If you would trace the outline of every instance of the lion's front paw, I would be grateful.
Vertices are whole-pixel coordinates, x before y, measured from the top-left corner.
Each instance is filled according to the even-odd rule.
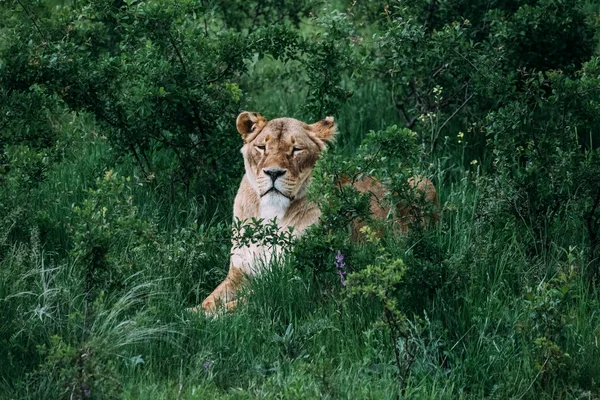
[[[198,306],[186,308],[185,310],[190,313],[197,313],[201,310],[201,306],[199,304]]]
[[[202,302],[201,306],[204,311],[205,315],[208,317],[215,315],[217,311],[217,305],[213,296],[209,296]]]
[[[203,310],[206,317],[214,317],[224,313],[225,312],[231,312],[235,309],[238,304],[238,300],[235,300],[224,303],[220,301],[215,301],[213,297],[208,297],[210,298],[205,299],[201,305],[188,310],[192,312],[198,312],[201,310]]]
[[[198,313],[204,311],[205,315],[207,316],[211,316],[215,314],[216,312],[216,304],[212,296],[210,296],[204,300],[201,305],[200,305],[193,307],[187,308],[186,311],[192,313]]]
[[[234,300],[229,302],[225,305],[228,312],[233,312],[238,305],[238,300]]]

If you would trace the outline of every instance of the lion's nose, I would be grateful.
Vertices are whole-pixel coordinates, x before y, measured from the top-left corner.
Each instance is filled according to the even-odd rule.
[[[286,169],[276,168],[270,168],[266,169],[263,169],[263,171],[266,175],[270,176],[273,182],[275,182],[278,178],[282,176],[286,173]]]

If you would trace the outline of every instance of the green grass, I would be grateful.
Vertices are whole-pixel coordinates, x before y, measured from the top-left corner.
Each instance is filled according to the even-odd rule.
[[[353,94],[347,101],[342,104],[335,116],[335,120],[338,127],[337,144],[336,150],[343,152],[351,152],[360,145],[361,141],[370,130],[379,131],[393,124],[402,125],[403,121],[393,105],[391,91],[383,82],[375,80],[358,84],[352,79],[345,78],[343,86]],[[294,117],[312,123],[303,107],[305,103],[306,92],[298,88],[297,82],[287,79],[295,67],[294,63],[284,64],[274,60],[267,59],[255,63],[252,67],[251,72],[261,77],[260,82],[260,87],[250,78],[244,87],[254,94],[248,100],[248,110],[259,112],[269,119],[281,117]]]
[[[395,399],[400,394],[389,333],[382,321],[381,305],[365,299],[350,298],[335,276],[316,282],[310,271],[301,271],[288,260],[252,282],[246,302],[236,313],[211,320],[184,310],[199,303],[226,274],[230,240],[220,232],[228,231],[234,188],[215,203],[214,199],[180,193],[171,201],[156,182],[146,180],[129,159],[116,164],[109,144],[91,132],[94,126],[83,117],[74,117],[75,124],[81,124],[69,137],[76,138],[61,160],[48,170],[44,181],[30,190],[28,208],[39,212],[28,226],[38,227],[2,243],[4,258],[0,259],[0,310],[4,323],[0,330],[0,398],[54,399],[80,395],[82,390],[64,384],[80,374],[87,374],[93,396],[150,399],[340,398]],[[600,369],[598,298],[583,279],[585,239],[581,228],[564,219],[564,232],[582,232],[553,239],[551,248],[540,250],[524,230],[519,230],[509,221],[497,225],[485,220],[488,205],[471,170],[468,174],[460,162],[439,162],[432,173],[439,191],[443,220],[426,239],[444,257],[437,267],[444,277],[443,284],[406,311],[412,324],[410,340],[416,354],[403,394],[406,398],[427,399],[484,398],[597,398]],[[127,278],[94,295],[93,303],[87,304],[83,294],[85,263],[68,250],[73,246],[73,206],[81,206],[98,179],[109,169],[131,178],[125,194],[133,196],[136,218],[153,226],[152,236],[143,240],[126,230],[129,240],[112,245],[110,257]],[[389,94],[383,83],[375,82],[359,86],[336,118],[340,125],[338,152],[352,152],[365,133],[400,121],[386,99]],[[540,354],[534,339],[548,333],[554,317],[567,319],[560,336],[562,349],[578,369],[577,377],[565,377],[560,366],[548,367],[557,360]],[[278,90],[255,95],[247,107],[270,117],[293,116],[303,102],[300,94]],[[569,295],[563,299],[543,285],[567,270],[576,272],[564,284]],[[412,251],[404,238],[391,238],[385,242],[395,254],[409,256]],[[547,314],[543,323],[531,316],[534,311]],[[82,371],[82,356],[91,359]],[[414,270],[417,279],[427,280]]]

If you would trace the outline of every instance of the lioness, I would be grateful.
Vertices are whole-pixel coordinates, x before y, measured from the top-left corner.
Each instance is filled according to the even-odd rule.
[[[280,118],[268,121],[258,113],[243,112],[237,117],[236,126],[244,141],[241,151],[244,159],[245,172],[234,202],[234,218],[244,221],[253,218],[268,220],[276,218],[279,228],[283,229],[292,226],[296,236],[301,235],[310,226],[318,221],[321,213],[318,207],[306,199],[307,188],[310,183],[312,171],[321,151],[333,140],[336,130],[333,117],[329,117],[310,125],[292,118]],[[231,255],[229,273],[223,282],[203,301],[201,306],[208,315],[214,313],[220,304],[231,310],[237,304],[236,293],[247,277],[257,274],[262,264],[256,260],[261,257],[268,262],[268,249],[255,245],[238,247],[234,242]],[[433,184],[425,178],[414,179],[410,180],[412,186],[423,192],[428,201],[437,202],[437,195]],[[354,184],[360,192],[371,191],[376,198],[384,192],[384,188],[368,177]],[[389,211],[381,206],[376,200],[372,200],[371,206],[374,216],[385,217]]]

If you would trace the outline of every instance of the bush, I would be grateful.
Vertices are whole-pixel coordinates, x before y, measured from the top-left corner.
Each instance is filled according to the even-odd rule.
[[[596,177],[599,172],[597,164],[599,155],[596,143],[598,129],[596,116],[599,111],[597,107],[599,84],[598,79],[598,59],[592,59],[573,78],[560,71],[533,74],[525,80],[525,90],[517,94],[513,100],[497,111],[489,114],[486,131],[493,141],[494,165],[498,172],[498,182],[508,202],[508,208],[518,220],[531,228],[536,234],[536,244],[542,254],[548,250],[549,242],[559,236],[564,226],[557,220],[568,217],[575,219],[576,229],[587,229],[590,261],[597,258],[598,203],[600,188],[597,180],[589,180],[590,173]]]
[[[5,123],[18,126],[48,98],[63,102],[73,110],[91,112],[102,125],[106,136],[119,153],[132,155],[140,169],[147,175],[156,174],[161,182],[181,183],[188,191],[192,184],[201,195],[212,195],[232,185],[241,170],[241,157],[230,157],[238,147],[239,139],[231,130],[243,101],[239,83],[255,53],[261,56],[268,53],[284,60],[298,58],[306,69],[310,89],[308,110],[312,115],[335,111],[335,105],[349,96],[339,85],[339,69],[349,66],[348,52],[340,43],[347,31],[343,15],[323,20],[324,30],[315,41],[305,41],[284,21],[298,22],[298,15],[310,8],[311,2],[276,4],[260,1],[249,34],[238,14],[247,10],[247,4],[219,5],[213,10],[195,1],[153,2],[118,2],[99,0],[65,6],[52,11],[43,3],[37,3],[33,10],[13,4],[13,18],[8,19],[6,44],[0,51],[5,60],[0,66],[0,77],[4,92],[10,95],[0,106],[11,110]],[[47,128],[39,122],[30,135],[41,141]],[[285,16],[279,25],[273,25],[270,19],[275,15]],[[27,112],[13,116],[15,102]],[[32,26],[30,17],[44,23]],[[221,22],[232,28],[222,29]]]
[[[600,321],[597,314],[600,246],[599,60],[596,53],[598,6],[595,0],[342,1],[325,5],[312,1],[91,0],[75,1],[4,1],[0,10],[0,315],[0,398],[217,398],[221,397],[438,398],[591,398],[598,395]],[[321,221],[298,239],[261,220],[231,223],[231,199],[243,170],[234,118],[242,109],[255,109],[270,117],[291,116],[308,121],[335,114],[340,141],[323,154],[315,169],[309,196],[322,209]],[[266,246],[293,247],[291,256],[279,257],[273,269],[250,283],[236,313],[211,320],[183,311],[200,303],[227,273],[232,237],[238,242],[261,240]],[[377,200],[392,211],[383,219],[372,218],[369,193],[360,193],[351,183],[373,176],[387,187]],[[432,208],[407,182],[414,174],[431,178],[439,192],[440,210]],[[433,227],[420,224],[438,210],[441,220]],[[409,230],[403,233],[394,220],[405,217]],[[420,211],[398,216],[396,205]]]
[[[583,1],[554,0],[542,1],[518,0],[508,2],[471,0],[456,2],[417,1],[410,4],[388,5],[367,11],[368,19],[377,21],[379,29],[378,46],[372,50],[376,71],[389,77],[392,85],[394,102],[407,127],[418,131],[429,152],[437,150],[444,136],[474,127],[480,127],[487,112],[501,107],[514,91],[521,91],[526,78],[517,71],[538,72],[552,70],[562,70],[571,75],[592,56],[594,48],[594,26],[583,10]],[[474,138],[472,153],[479,157],[485,154],[483,147],[485,141]]]
[[[120,177],[109,169],[102,179],[97,180],[96,189],[89,189],[87,198],[81,205],[74,208],[74,217],[70,224],[73,240],[72,255],[82,267],[85,283],[85,294],[92,299],[103,290],[114,292],[122,289],[126,278],[141,270],[140,266],[135,265],[136,253],[153,252],[156,235],[156,231],[153,225],[139,217],[128,186],[129,178]]]

